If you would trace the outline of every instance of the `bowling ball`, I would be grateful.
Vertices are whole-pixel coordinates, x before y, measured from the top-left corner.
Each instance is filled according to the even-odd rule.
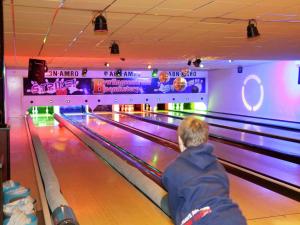
[[[168,82],[170,78],[168,73],[164,71],[160,73],[159,76],[159,81],[162,83]]]
[[[187,82],[185,78],[181,77],[178,77],[174,80],[173,85],[174,89],[177,91],[184,91],[187,86]]]
[[[199,93],[199,88],[196,86],[192,86],[192,93]]]

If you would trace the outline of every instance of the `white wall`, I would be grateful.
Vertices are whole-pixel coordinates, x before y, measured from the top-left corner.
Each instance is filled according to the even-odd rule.
[[[245,67],[243,69],[243,73],[237,73],[237,68],[209,71],[208,76],[209,83],[208,84],[208,100],[208,110],[213,111],[230,113],[255,116],[296,121],[300,121],[300,86],[298,83],[298,72],[300,61],[274,61],[274,62]],[[262,82],[264,97],[261,107],[255,111],[249,111],[243,102],[242,97],[242,88],[246,78],[252,74],[256,75]],[[261,93],[260,86],[257,81],[250,79],[244,87],[245,98],[249,105],[256,105],[259,101]]]

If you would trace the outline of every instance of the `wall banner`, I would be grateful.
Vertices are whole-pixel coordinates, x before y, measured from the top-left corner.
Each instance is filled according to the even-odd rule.
[[[155,78],[138,78],[134,79],[130,78],[119,78],[109,79],[111,78],[92,79],[92,86],[93,94],[152,94],[185,93],[205,93],[205,78],[188,78],[178,77],[176,78],[161,79]]]
[[[147,78],[143,77],[135,78],[46,78],[44,83],[38,84],[37,82],[24,78],[23,82],[24,88],[24,95],[99,95],[122,94],[169,94],[192,93],[206,93],[206,78],[175,77],[171,77],[166,73],[165,75],[161,75],[156,78]]]
[[[45,79],[45,83],[38,84],[36,81],[29,80],[28,78],[24,78],[23,83],[24,95],[87,95],[91,93],[91,83],[90,79],[82,78],[49,78]]]

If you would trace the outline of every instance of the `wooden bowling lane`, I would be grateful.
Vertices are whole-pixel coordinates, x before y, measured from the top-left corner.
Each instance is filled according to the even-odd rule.
[[[219,137],[222,137],[252,146],[253,145],[266,150],[288,155],[292,156],[295,158],[300,156],[298,149],[300,148],[300,133],[270,128],[261,127],[253,125],[239,123],[228,121],[224,121],[216,122],[212,122],[216,124],[228,123],[227,126],[230,127],[236,127],[240,129],[248,130],[253,129],[259,133],[255,134],[246,132],[242,132],[238,130],[234,130],[211,125],[209,129],[211,135]],[[176,125],[179,125],[182,119],[177,118],[173,118],[167,115],[171,114],[171,116],[175,114],[175,112],[160,112],[159,114],[149,113],[133,113],[142,117],[149,118],[159,121]],[[263,129],[271,129],[276,130],[276,135],[280,136],[283,133],[289,132],[294,134],[286,134],[285,138],[290,137],[295,137],[293,138],[294,141],[296,136],[299,140],[299,142],[295,142],[287,140],[278,139],[273,137],[269,137],[262,135],[258,135],[264,133]],[[184,117],[184,114],[179,117]],[[209,120],[215,120],[214,118]],[[207,118],[204,119],[207,121]]]
[[[298,122],[292,121],[288,121],[273,119],[256,117],[240,115],[231,114],[225,113],[213,112],[209,112],[190,110],[183,110],[189,113],[193,113],[206,116],[210,116],[213,118],[218,118],[221,120],[227,120],[225,119],[234,120],[240,120],[246,123],[247,122],[261,123],[266,125],[277,126],[284,128],[291,128],[296,130],[300,130],[300,123]]]
[[[8,123],[10,126],[10,148],[11,170],[11,179],[20,182],[24,187],[30,188],[32,197],[37,200],[36,207],[37,212],[41,211],[42,209],[39,192],[38,190],[38,186],[34,169],[32,156],[31,153],[29,141],[27,134],[26,126],[25,122],[24,117],[10,117]]]
[[[154,224],[172,224],[171,220],[158,208],[148,199],[103,161],[69,131],[65,128],[61,128],[52,126],[54,127],[42,127],[37,129],[44,147],[47,152],[59,180],[62,192],[67,201],[73,209],[80,224],[88,225],[111,224],[115,225],[119,224],[121,225],[134,224],[138,225],[145,224],[153,225]]]
[[[254,184],[232,175],[229,175],[230,183],[231,186],[230,193],[234,201],[238,203],[247,219],[249,224],[258,225],[264,225],[266,221],[271,223],[268,224],[273,224],[273,221],[277,221],[278,219],[283,217],[287,218],[286,225],[294,225],[293,221],[295,220],[300,213],[300,203],[280,195],[276,193]],[[130,142],[130,137],[134,134],[126,133],[121,133],[124,135],[119,135],[118,132],[121,132],[121,129],[109,129],[109,132],[112,138],[113,136],[119,142],[126,142],[127,147],[134,147],[135,142]],[[84,121],[88,124],[93,124],[96,131],[96,125],[98,124],[98,130],[107,130],[107,127],[101,127],[107,123],[98,123],[93,119],[86,120],[86,117],[83,116],[82,122]],[[144,150],[142,151],[148,150],[148,154],[153,154],[154,156],[153,149],[148,145],[143,145],[147,143],[139,143],[139,148]],[[157,165],[166,164],[171,162],[160,162],[162,158],[158,157],[156,160]],[[166,151],[161,154],[170,154]]]
[[[299,130],[287,130],[283,128],[281,129],[280,127],[276,128],[265,126],[263,125],[251,124],[251,122],[257,122],[255,121],[259,119],[252,118],[248,118],[245,120],[241,120],[240,122],[232,121],[220,118],[221,119],[215,118],[211,118],[207,117],[203,114],[201,115],[196,113],[192,115],[197,116],[203,118],[207,123],[225,126],[228,127],[236,128],[241,130],[250,131],[258,133],[260,133],[263,135],[272,135],[285,139],[289,139],[293,141],[300,142]],[[179,112],[169,111],[159,111],[159,114],[180,117],[184,118],[185,117],[191,115],[190,113]],[[300,130],[300,123],[296,124],[297,123],[291,123],[292,128],[293,127],[297,126]],[[271,125],[277,124],[275,123],[279,123],[275,121],[269,121],[267,122]]]
[[[244,150],[239,148],[214,141],[210,141],[215,147],[214,152],[219,158],[250,169],[275,178],[294,185],[296,186],[300,186],[300,166],[294,163],[287,162],[282,160],[263,155],[249,151]],[[142,121],[126,115],[121,115],[116,119],[114,114],[104,114],[100,116],[102,116],[125,124],[133,127],[164,138],[177,143],[177,136],[175,130],[170,129],[160,126]],[[119,142],[123,142],[120,139]]]
[[[246,217],[248,225],[300,225],[299,221],[300,217],[300,203],[296,201],[283,196],[264,188],[245,180],[239,178],[233,175],[228,174],[230,182],[230,194],[233,200],[238,203],[242,211]]]
[[[176,158],[177,154],[173,149],[166,147],[142,137],[139,136],[100,120],[92,116],[88,115],[68,115],[68,118],[78,122],[89,129],[105,138],[139,158],[150,165],[164,172],[165,167],[173,160]]]

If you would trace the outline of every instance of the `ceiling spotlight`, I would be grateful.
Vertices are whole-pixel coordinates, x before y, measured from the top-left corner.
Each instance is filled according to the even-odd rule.
[[[231,60],[228,60],[229,63],[232,63],[233,60],[229,59]]]
[[[247,36],[248,38],[252,38],[256,37],[260,35],[257,28],[257,23],[255,19],[250,19],[248,23],[247,30]]]
[[[111,50],[111,54],[119,54],[119,47],[117,43],[115,42],[113,42],[110,48]]]
[[[149,69],[153,68],[152,67],[150,64],[146,67]]]
[[[156,78],[158,73],[158,69],[153,69],[152,73],[152,77]]]
[[[191,60],[188,60],[187,65],[190,66],[192,62]]]
[[[109,63],[105,62],[104,65],[105,67],[109,67],[111,65]]]
[[[117,69],[115,73],[116,78],[117,77],[121,77],[122,75],[122,69]]]
[[[204,65],[202,64],[200,64],[200,68],[204,68]]]
[[[104,32],[108,31],[106,18],[102,15],[98,15],[97,18],[96,16],[93,22],[94,24],[94,31],[97,32]]]
[[[193,62],[193,64],[195,67],[199,67],[201,63],[201,59],[198,58],[194,60],[196,61]]]

